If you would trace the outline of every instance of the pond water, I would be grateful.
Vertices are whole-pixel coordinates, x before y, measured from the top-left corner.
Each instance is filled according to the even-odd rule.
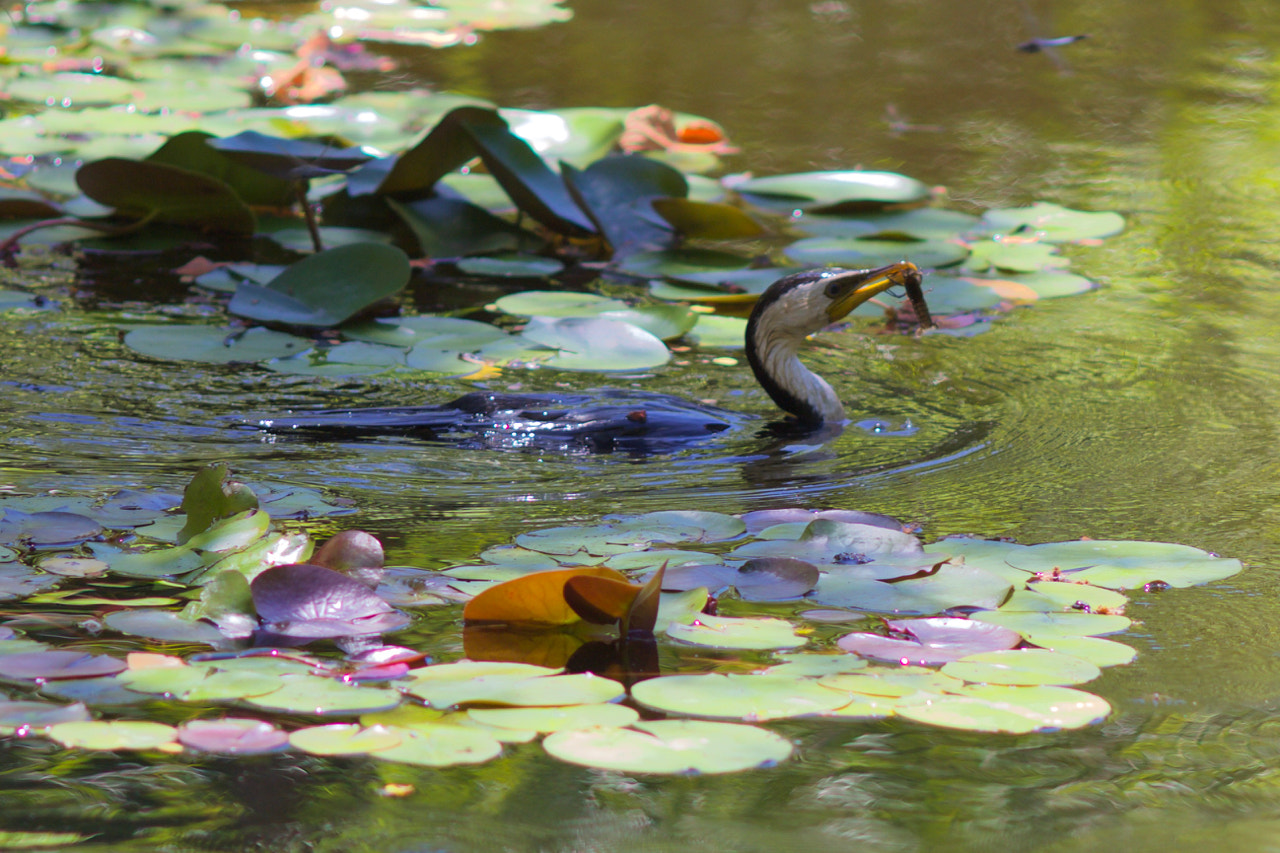
[[[1100,291],[1020,309],[974,337],[876,338],[837,332],[809,357],[866,419],[919,428],[908,436],[853,428],[821,447],[774,446],[750,430],[694,452],[655,459],[462,451],[397,440],[325,443],[269,439],[228,422],[284,408],[449,399],[461,384],[424,388],[380,380],[318,381],[243,369],[145,362],[121,346],[110,324],[134,317],[130,272],[98,261],[62,258],[44,275],[68,280],[82,296],[55,325],[39,316],[0,319],[0,373],[6,411],[0,480],[22,488],[99,492],[122,486],[180,488],[197,465],[226,460],[244,481],[318,485],[358,504],[354,523],[384,538],[390,562],[432,567],[459,562],[528,528],[673,507],[734,512],[780,506],[861,508],[921,523],[928,537],[965,532],[1034,542],[1087,537],[1177,541],[1245,560],[1247,570],[1224,584],[1135,596],[1127,638],[1140,657],[1089,685],[1116,709],[1104,724],[1076,732],[1016,737],[951,733],[900,723],[773,725],[799,744],[796,758],[774,769],[708,778],[629,777],[563,765],[530,748],[480,767],[432,771],[370,761],[287,757],[173,762],[82,753],[74,763],[32,744],[5,742],[3,823],[103,833],[82,849],[475,851],[490,850],[1045,850],[1275,849],[1280,810],[1280,725],[1272,717],[1280,692],[1277,511],[1280,283],[1280,21],[1265,1],[1138,4],[1109,0],[1063,4],[933,0],[723,3],[718,0],[573,0],[573,21],[532,31],[487,34],[474,48],[391,53],[429,84],[527,108],[658,103],[717,119],[744,150],[729,165],[758,173],[858,166],[899,171],[946,188],[952,206],[975,210],[1047,200],[1079,209],[1121,211],[1130,227],[1100,247],[1068,248],[1076,270],[1104,284]],[[609,384],[686,394],[766,417],[772,409],[746,369],[697,362],[609,382],[544,371],[516,378],[528,391]],[[1090,35],[1052,56],[1014,50],[1031,36]],[[183,313],[185,287],[164,278],[146,284]],[[403,800],[375,796],[388,781],[412,782],[417,793]]]

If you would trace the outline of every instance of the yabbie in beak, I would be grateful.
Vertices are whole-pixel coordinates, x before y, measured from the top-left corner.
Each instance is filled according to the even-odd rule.
[[[895,286],[918,289],[923,276],[916,265],[906,260],[872,270],[834,270],[821,280],[830,303],[827,312],[830,321],[835,322],[843,318],[860,305],[877,295]]]

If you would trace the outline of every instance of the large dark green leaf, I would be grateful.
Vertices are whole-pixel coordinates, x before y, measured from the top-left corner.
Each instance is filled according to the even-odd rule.
[[[654,211],[652,203],[655,199],[672,198],[684,199],[689,187],[683,175],[669,166],[641,156],[614,156],[597,161],[581,172],[565,162],[561,164],[563,180],[570,193],[608,241],[617,257],[638,251],[668,248],[674,241],[675,231]]]
[[[251,205],[286,206],[294,202],[294,188],[290,182],[234,161],[223,153],[207,145],[206,141],[214,138],[211,134],[200,131],[189,131],[172,137],[162,146],[146,158],[147,162],[163,164],[202,174],[226,183],[242,200]]]
[[[468,255],[524,249],[535,250],[543,246],[541,239],[467,201],[442,197],[434,197],[410,202],[401,202],[388,198],[387,203],[404,221],[414,233],[423,255],[429,258],[454,258]]]
[[[582,237],[596,233],[596,227],[572,199],[560,177],[553,172],[528,144],[505,128],[489,124],[468,124],[464,125],[472,138],[486,167],[516,204],[519,209],[546,227],[560,234]]]
[[[479,153],[469,128],[490,128],[499,133],[509,133],[506,122],[493,110],[474,106],[464,106],[452,110],[442,118],[421,142],[400,156],[376,189],[379,194],[405,194],[422,193],[431,189],[440,178],[474,158]]]
[[[333,144],[303,139],[286,139],[248,130],[230,137],[207,140],[206,144],[222,152],[232,159],[269,175],[291,181],[303,180],[350,170],[370,160],[371,156],[359,148],[341,148]]]
[[[214,231],[248,235],[254,233],[256,222],[253,213],[229,186],[216,178],[161,163],[136,161],[120,158],[109,158],[84,164],[76,173],[76,183],[94,201],[113,207],[123,216]]]
[[[410,270],[407,256],[397,248],[378,243],[356,243],[320,252],[292,265],[265,286],[245,281],[239,284],[227,310],[258,321],[300,326],[321,327],[336,326],[375,302],[399,292],[408,282]]]

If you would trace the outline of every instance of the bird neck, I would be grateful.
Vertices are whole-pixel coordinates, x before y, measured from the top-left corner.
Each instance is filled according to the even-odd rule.
[[[807,425],[817,427],[825,423],[840,423],[845,417],[843,405],[831,385],[806,367],[798,357],[798,352],[805,339],[805,335],[782,330],[762,331],[753,314],[746,336],[746,354],[757,380],[777,405]]]

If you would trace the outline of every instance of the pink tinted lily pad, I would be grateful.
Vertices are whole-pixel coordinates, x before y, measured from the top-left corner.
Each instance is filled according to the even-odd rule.
[[[932,618],[905,620],[885,620],[889,629],[903,638],[888,637],[870,633],[851,633],[839,639],[836,644],[843,650],[881,661],[927,666],[941,665],[976,653],[1014,648],[1023,639],[1019,633],[1009,629],[987,630],[996,626],[961,618],[936,617]]]
[[[217,720],[192,720],[178,727],[177,740],[187,747],[204,752],[239,755],[256,754],[279,751],[287,747],[289,741],[287,733],[264,721],[246,718],[229,718]]]
[[[52,651],[23,652],[0,657],[0,677],[25,680],[53,680],[86,678],[113,675],[124,670],[127,666],[123,660],[103,655],[92,655],[74,651]]]

